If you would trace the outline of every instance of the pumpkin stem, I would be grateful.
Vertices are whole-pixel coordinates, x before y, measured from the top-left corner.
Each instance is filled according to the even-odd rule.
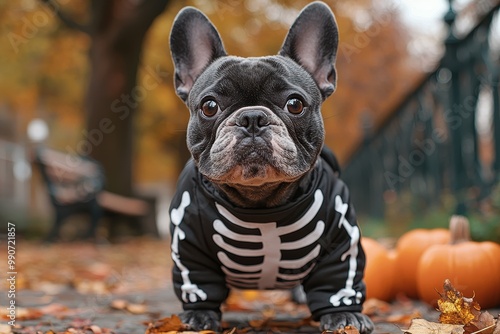
[[[466,217],[458,215],[453,215],[450,220],[449,226],[451,237],[450,244],[456,244],[471,241],[470,232],[470,226],[469,221]]]

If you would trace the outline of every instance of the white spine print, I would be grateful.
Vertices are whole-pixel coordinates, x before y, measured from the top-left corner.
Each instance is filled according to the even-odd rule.
[[[230,286],[259,289],[274,288],[288,288],[297,284],[313,269],[313,263],[302,272],[294,274],[281,274],[279,269],[299,269],[304,267],[319,255],[321,246],[317,245],[306,256],[296,259],[282,259],[282,251],[299,249],[311,246],[316,243],[323,233],[325,226],[324,221],[318,221],[314,230],[303,238],[289,242],[281,242],[281,236],[298,231],[310,223],[317,214],[323,203],[323,195],[320,190],[316,190],[313,204],[300,219],[286,226],[278,227],[276,222],[260,223],[249,222],[240,220],[223,207],[216,204],[217,209],[221,215],[233,224],[245,229],[253,230],[253,233],[243,234],[236,233],[226,226],[223,221],[217,219],[213,223],[213,227],[218,234],[214,234],[213,240],[222,250],[217,255],[223,266],[222,269],[226,275],[227,282]],[[235,255],[239,257],[263,257],[262,263],[254,265],[246,265],[233,261],[227,254]],[[225,242],[224,237],[237,242],[242,241],[249,243],[260,243],[262,248],[247,249],[239,248]],[[283,282],[278,281],[279,277]]]
[[[185,234],[180,227],[184,217],[186,207],[187,207],[192,203],[189,194],[186,190],[182,195],[182,199],[179,207],[172,210],[170,214],[172,223],[175,227],[173,233],[171,246],[172,254],[172,258],[177,266],[181,271],[181,275],[183,282],[181,287],[182,293],[182,298],[185,303],[192,302],[192,303],[196,302],[198,298],[202,300],[206,300],[207,296],[205,292],[198,288],[196,284],[192,284],[189,275],[189,269],[181,262],[179,254],[179,242],[185,239]]]
[[[349,270],[347,279],[345,283],[345,287],[340,290],[335,294],[331,296],[330,301],[333,306],[337,307],[342,303],[345,305],[352,305],[353,303],[360,304],[362,295],[361,292],[356,292],[353,288],[354,280],[357,269],[358,244],[360,237],[360,232],[358,227],[350,224],[345,217],[348,209],[348,204],[343,202],[341,197],[337,195],[335,199],[335,210],[341,214],[339,222],[339,228],[345,228],[350,238],[350,247],[341,257],[341,261],[346,261],[347,257],[349,257]]]

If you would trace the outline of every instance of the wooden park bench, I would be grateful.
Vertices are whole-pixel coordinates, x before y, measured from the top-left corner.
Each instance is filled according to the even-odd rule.
[[[35,160],[40,170],[47,187],[51,202],[55,210],[55,221],[47,237],[47,241],[53,241],[59,237],[63,221],[70,216],[79,213],[87,213],[90,218],[90,225],[84,239],[96,237],[97,229],[103,217],[122,216],[133,222],[140,234],[148,234],[157,236],[155,199],[125,197],[104,190],[105,180],[104,170],[98,162],[87,157],[71,155],[44,147],[36,149]]]

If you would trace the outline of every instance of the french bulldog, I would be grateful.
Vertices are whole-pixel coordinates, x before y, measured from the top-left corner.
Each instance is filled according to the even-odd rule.
[[[174,20],[170,38],[171,53],[175,69],[175,86],[177,95],[185,102],[190,112],[187,134],[187,146],[193,156],[181,174],[170,208],[174,290],[184,306],[180,318],[194,330],[220,329],[221,307],[231,288],[250,289],[290,289],[302,285],[312,317],[320,323],[321,330],[334,330],[350,325],[359,329],[361,333],[369,333],[374,329],[371,320],[361,312],[365,294],[363,279],[365,256],[360,244],[360,232],[346,186],[339,178],[339,168],[333,153],[324,146],[324,129],[321,112],[322,102],[335,91],[337,77],[335,63],[338,41],[337,25],[331,9],[322,2],[313,2],[302,10],[291,27],[278,55],[250,58],[228,56],[216,28],[203,13],[192,7],[183,8]]]

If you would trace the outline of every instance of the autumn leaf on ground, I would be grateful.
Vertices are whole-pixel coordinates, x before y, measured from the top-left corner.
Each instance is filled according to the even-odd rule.
[[[159,320],[154,323],[150,323],[147,328],[145,334],[157,334],[171,332],[178,332],[187,330],[188,326],[182,322],[178,316],[174,314],[170,317],[163,318]]]
[[[35,320],[40,318],[44,315],[43,314],[42,312],[36,309],[30,308],[19,307],[15,308],[15,319],[18,320]],[[9,308],[7,307],[2,306],[0,309],[0,319],[5,320],[11,320],[10,317],[11,314]]]
[[[413,319],[410,328],[404,333],[417,334],[430,334],[428,333],[437,334],[460,334],[464,333],[463,325],[437,323],[431,322],[424,319]]]
[[[440,295],[441,297],[438,301],[438,308],[441,313],[439,318],[439,322],[445,324],[459,324],[464,325],[468,324],[478,316],[480,312],[480,307],[478,303],[474,302],[472,298],[465,298],[460,291],[456,290],[448,279],[444,283],[444,292]]]
[[[146,305],[142,304],[130,303],[128,301],[121,299],[116,299],[111,302],[110,306],[112,309],[121,310],[127,311],[133,314],[142,314],[146,313],[148,309]]]
[[[323,331],[322,334],[359,334],[359,330],[356,327],[352,326],[346,326],[346,327],[332,331],[330,330]]]
[[[0,324],[0,334],[8,334],[12,333],[12,326],[11,326],[7,324]]]
[[[467,334],[479,333],[482,334],[493,334],[496,326],[496,321],[493,316],[489,313],[485,311],[486,312],[481,312],[479,316],[468,324],[464,326],[465,332]]]
[[[384,318],[384,321],[395,324],[401,324],[406,325],[411,324],[412,320],[418,318],[422,317],[422,314],[417,310],[415,310],[410,313],[396,314],[389,315]]]
[[[466,334],[478,333],[485,334],[491,334],[493,333],[496,322],[492,315],[485,311],[481,312],[481,308],[479,304],[473,301],[473,298],[465,298],[461,292],[454,288],[450,281],[447,279],[444,283],[444,291],[438,301],[438,308],[441,313],[439,319],[440,323],[445,324],[458,324],[462,325]]]
[[[380,314],[389,313],[391,310],[391,304],[385,301],[380,300],[375,298],[371,298],[366,300],[363,304],[363,313],[367,315],[372,316]]]

